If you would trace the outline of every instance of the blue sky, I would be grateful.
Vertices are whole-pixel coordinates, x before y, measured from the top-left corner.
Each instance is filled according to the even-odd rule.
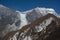
[[[12,9],[21,11],[25,11],[33,8],[40,7],[52,8],[56,10],[57,13],[60,13],[60,0],[0,0],[0,4],[4,5]]]

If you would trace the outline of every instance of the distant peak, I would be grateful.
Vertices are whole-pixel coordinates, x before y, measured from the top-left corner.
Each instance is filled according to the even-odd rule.
[[[34,8],[34,10],[39,10],[40,8],[41,7],[38,7]]]
[[[41,7],[37,7],[33,9],[38,10],[45,10],[56,11],[52,8],[47,8]]]
[[[37,7],[34,9],[39,9],[41,7]]]
[[[38,12],[46,11],[52,13],[56,11],[52,8],[47,8],[37,7],[33,9]]]
[[[4,5],[0,4],[0,7],[6,7]]]
[[[55,13],[55,10],[53,8],[49,8],[41,7],[37,7],[35,8],[34,8],[30,10],[25,11],[22,13],[28,13],[34,11],[40,13],[51,13],[51,14]]]
[[[37,10],[44,9],[46,8],[39,7],[37,7],[33,9]]]
[[[6,8],[10,9],[9,8],[1,4],[0,3],[0,7]]]

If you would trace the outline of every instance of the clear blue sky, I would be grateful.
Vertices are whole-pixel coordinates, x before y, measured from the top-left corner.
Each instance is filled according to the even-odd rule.
[[[50,8],[54,8],[58,14],[59,12],[60,14],[60,0],[0,0],[0,4],[4,5],[12,9],[17,10],[24,11],[37,7],[43,7]]]

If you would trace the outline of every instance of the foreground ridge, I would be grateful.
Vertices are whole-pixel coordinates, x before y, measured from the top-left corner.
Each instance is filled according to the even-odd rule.
[[[50,25],[53,25],[55,22],[57,25],[60,25],[60,19],[54,15],[53,14],[48,14],[32,22],[31,24],[28,24],[28,25],[24,26],[20,30],[17,30],[17,31],[12,31],[8,33],[3,37],[2,40],[10,40],[10,38],[12,38],[17,32],[20,33],[18,34],[17,40],[19,40],[19,37],[20,37],[21,33],[25,33],[25,36],[24,37],[27,35],[28,37],[29,35],[31,36],[31,35],[33,35],[30,30],[32,30],[36,26],[40,25],[43,21],[52,17],[54,19],[53,22]],[[43,39],[44,37],[40,38],[42,35],[44,36],[43,34],[45,29],[42,30],[43,31],[37,32],[35,33],[35,35],[41,35],[41,36],[38,36],[38,38],[35,39],[35,40],[38,40],[40,38],[40,40],[45,40]],[[11,39],[11,40],[13,40]],[[49,26],[49,25],[48,25]],[[21,39],[22,40],[22,39]]]

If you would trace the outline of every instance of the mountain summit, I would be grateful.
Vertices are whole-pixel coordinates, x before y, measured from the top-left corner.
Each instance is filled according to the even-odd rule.
[[[57,16],[58,16],[58,15],[54,9],[50,8],[44,8],[36,7],[38,8],[34,8],[34,9],[23,12],[24,13],[26,14],[26,19],[27,17],[28,22],[32,22],[32,21],[37,19],[38,18],[39,18],[48,14],[53,14]],[[31,19],[32,19],[32,20],[31,21]]]

